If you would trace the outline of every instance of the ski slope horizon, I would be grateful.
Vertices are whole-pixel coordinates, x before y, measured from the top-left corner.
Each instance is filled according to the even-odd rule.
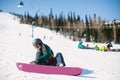
[[[78,41],[72,41],[67,38],[66,38],[58,33],[43,28],[35,27],[34,32],[34,38],[40,38],[44,41],[43,42],[47,44],[51,47],[55,54],[55,56],[57,52],[61,52],[63,54],[66,64],[66,66],[70,67],[79,67],[83,69],[83,70],[82,74],[76,77],[76,76],[56,75],[40,74],[23,72],[18,70],[16,66],[16,62],[21,62],[28,63],[34,60],[35,58],[35,53],[36,51],[32,45],[32,41],[33,39],[31,33],[32,35],[32,29],[31,25],[24,24],[20,24],[19,22],[19,18],[7,13],[0,12],[0,38],[1,36],[0,43],[0,66],[1,70],[0,75],[0,80],[41,80],[39,79],[46,80],[120,80],[120,63],[120,52],[108,52],[98,51],[87,49],[77,49]],[[84,45],[89,44],[90,47],[92,47],[96,44],[92,43],[83,42]],[[120,45],[116,44],[113,44],[113,48],[120,48]],[[105,45],[107,44],[99,43],[97,44],[101,45]]]

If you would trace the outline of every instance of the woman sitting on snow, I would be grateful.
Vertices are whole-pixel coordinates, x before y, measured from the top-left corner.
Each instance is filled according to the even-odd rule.
[[[61,53],[57,53],[56,57],[54,57],[54,54],[50,47],[42,42],[41,39],[37,38],[35,39],[34,39],[32,43],[36,50],[37,50],[36,54],[36,58],[35,61],[32,61],[31,64],[36,64],[45,65],[58,66],[65,66],[65,63],[63,57]]]
[[[99,50],[98,44],[95,44],[95,50]]]
[[[107,49],[103,44],[101,47],[100,45],[99,51],[107,51]]]
[[[78,48],[83,49],[86,47],[82,44],[82,41],[79,41],[78,46]]]
[[[112,43],[110,41],[107,45],[107,50],[110,50],[110,47],[113,47]]]

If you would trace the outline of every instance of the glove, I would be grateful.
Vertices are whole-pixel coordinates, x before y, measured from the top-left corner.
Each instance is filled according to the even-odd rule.
[[[37,62],[36,61],[32,61],[32,62],[29,63],[31,64],[37,64]]]

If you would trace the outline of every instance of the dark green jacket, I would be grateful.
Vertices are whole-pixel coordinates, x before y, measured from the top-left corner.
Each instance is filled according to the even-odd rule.
[[[54,53],[53,52],[49,46],[45,44],[42,44],[42,48],[40,50],[42,54],[41,58],[42,58],[48,63],[52,62],[54,57]]]

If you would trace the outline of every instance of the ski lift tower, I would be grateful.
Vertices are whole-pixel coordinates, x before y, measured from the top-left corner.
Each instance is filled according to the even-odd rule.
[[[34,38],[34,30],[35,22],[33,20],[32,25],[32,38]]]

